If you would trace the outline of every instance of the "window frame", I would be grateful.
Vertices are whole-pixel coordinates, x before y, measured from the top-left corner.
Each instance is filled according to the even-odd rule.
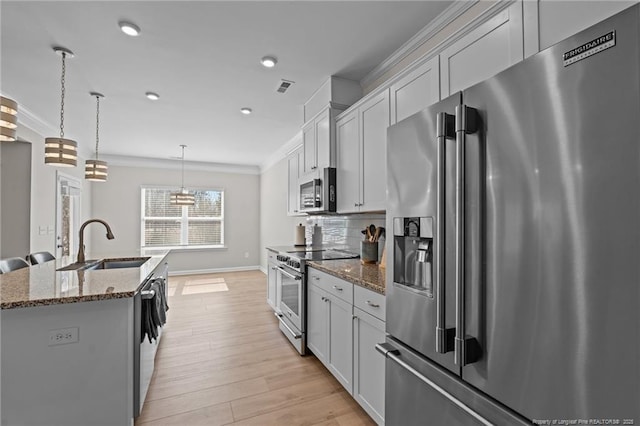
[[[140,248],[146,250],[166,249],[175,250],[227,249],[225,242],[225,192],[224,188],[216,187],[189,187],[189,191],[213,191],[221,193],[221,213],[219,217],[212,216],[200,217],[197,216],[189,218],[188,211],[189,206],[180,206],[182,210],[182,214],[179,218],[170,216],[144,216],[146,208],[145,203],[145,190],[149,189],[154,190],[165,190],[170,192],[174,192],[178,190],[175,186],[149,185],[141,185],[140,190]],[[189,221],[207,221],[212,220],[220,222],[220,234],[221,244],[186,244],[159,246],[145,246],[145,220],[173,220],[175,219],[180,221],[180,237],[181,241],[188,241],[188,229]]]

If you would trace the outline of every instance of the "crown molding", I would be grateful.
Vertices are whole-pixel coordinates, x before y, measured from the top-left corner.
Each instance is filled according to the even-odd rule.
[[[53,135],[57,136],[59,132],[59,128],[57,128],[50,123],[43,120],[28,109],[19,104],[18,113],[18,134],[20,137],[22,127],[42,137],[42,144],[45,138],[50,137],[47,135]],[[93,157],[93,152],[82,144],[78,143],[78,154],[80,158],[88,159]],[[36,141],[30,141],[27,137],[26,141],[33,143]]]
[[[367,87],[378,79],[395,66],[450,23],[476,4],[479,0],[466,0],[464,1],[455,1],[446,9],[427,25],[406,42],[398,49],[366,75],[360,82],[362,87]]]
[[[100,159],[108,162],[109,166],[139,167],[181,170],[182,162],[178,159],[165,159],[129,156],[104,154],[100,154]],[[203,162],[189,161],[184,160],[184,170],[242,174],[257,175],[261,174],[258,166]]]
[[[289,141],[283,145],[266,159],[260,166],[260,174],[264,173],[267,170],[276,164],[281,160],[287,156],[293,151],[299,147],[303,142],[302,135],[302,131],[298,131]]]

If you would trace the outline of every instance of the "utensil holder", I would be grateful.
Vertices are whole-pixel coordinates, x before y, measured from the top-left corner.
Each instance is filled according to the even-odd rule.
[[[361,241],[361,255],[360,253],[362,263],[369,263],[373,264],[377,263],[378,257],[378,242]]]

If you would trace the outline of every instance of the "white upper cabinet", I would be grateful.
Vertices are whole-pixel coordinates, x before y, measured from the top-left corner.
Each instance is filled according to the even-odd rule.
[[[303,215],[298,211],[299,207],[299,182],[300,172],[304,159],[304,153],[303,146],[300,146],[287,156],[288,176],[288,186],[287,211],[288,215],[292,216]]]
[[[360,147],[358,110],[354,109],[340,116],[336,123],[337,144],[337,184],[338,188],[337,193],[337,211],[341,213],[359,212],[360,186]]]
[[[340,109],[327,107],[303,126],[303,157],[302,166],[299,172],[299,176],[305,176],[309,178],[321,178],[324,167],[335,167],[335,118],[342,110]]]
[[[368,97],[352,109],[339,117],[336,124],[337,128],[337,160],[337,212],[342,213],[381,211],[386,210],[386,147],[387,129],[390,123],[389,102],[389,89],[368,96]]]
[[[389,90],[384,91],[363,103],[359,108],[362,167],[360,211],[386,211],[386,153],[387,129],[390,123],[389,100]]]
[[[539,29],[540,49],[544,49],[619,12],[628,7],[638,2],[636,1],[572,1],[542,0],[538,2],[539,16]]]
[[[508,7],[443,50],[440,54],[441,82],[441,97],[445,98],[454,93],[469,87],[490,77],[524,59],[523,6],[519,0]]]
[[[415,69],[391,85],[390,89],[391,111],[391,124],[394,124],[406,118],[440,100],[440,86],[439,57],[436,56],[421,64]]]

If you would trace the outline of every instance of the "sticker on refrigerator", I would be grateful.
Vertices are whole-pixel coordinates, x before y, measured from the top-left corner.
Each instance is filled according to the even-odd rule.
[[[616,45],[615,30],[590,41],[563,54],[563,63],[565,67],[601,52]]]

